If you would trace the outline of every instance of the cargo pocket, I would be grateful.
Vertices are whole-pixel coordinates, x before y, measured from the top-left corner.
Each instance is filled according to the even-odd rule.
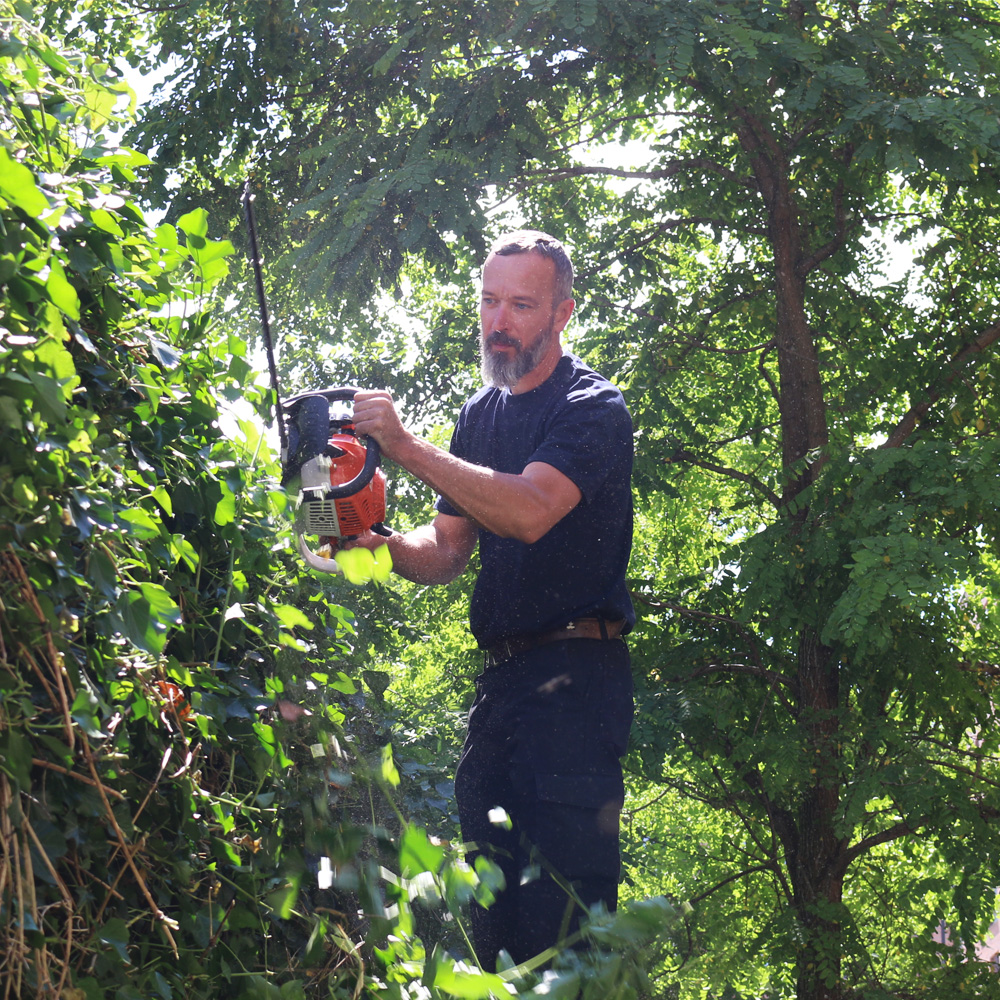
[[[593,773],[575,774],[539,773],[534,776],[538,806],[538,823],[535,830],[536,842],[542,853],[563,876],[569,879],[596,877],[618,880],[620,866],[619,843],[619,819],[624,797],[623,782],[620,773]]]

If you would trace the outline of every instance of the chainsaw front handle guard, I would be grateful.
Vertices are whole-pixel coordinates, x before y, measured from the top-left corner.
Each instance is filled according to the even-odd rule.
[[[326,498],[336,500],[355,494],[368,485],[380,463],[380,447],[375,439],[369,437],[365,438],[366,449],[366,457],[364,465],[358,475],[348,482],[335,487],[331,486],[326,492]],[[349,402],[353,400],[358,389],[351,387],[345,387],[304,393],[285,401],[283,407],[292,419],[296,419],[298,406],[308,399],[317,397],[325,399],[328,405],[334,402]],[[292,475],[292,470],[297,472],[303,464],[314,456],[310,455],[302,456],[297,455],[290,464],[283,481]],[[328,429],[323,429],[326,431],[324,441],[329,437]]]
[[[303,558],[310,567],[320,572],[336,574],[342,574],[342,569],[335,559],[321,556],[312,551],[307,544],[303,535],[297,535],[299,551]]]
[[[335,559],[321,556],[311,550],[303,535],[298,533],[297,538],[299,552],[305,561],[311,568],[320,572],[336,574],[343,574],[343,569]],[[372,525],[372,532],[387,538],[394,534],[393,530],[382,524]]]

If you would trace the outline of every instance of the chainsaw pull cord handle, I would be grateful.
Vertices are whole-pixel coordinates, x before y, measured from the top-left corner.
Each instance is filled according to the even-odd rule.
[[[255,278],[256,290],[272,388],[275,396],[275,413],[281,450],[283,455],[287,454],[288,448],[287,434],[282,409],[277,369],[267,307],[256,227],[252,204],[254,197],[250,192],[250,181],[248,177],[243,188],[242,202],[249,235],[249,256]]]

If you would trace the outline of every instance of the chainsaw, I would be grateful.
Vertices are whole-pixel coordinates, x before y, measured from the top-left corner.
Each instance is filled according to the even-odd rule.
[[[301,393],[282,402],[267,307],[249,179],[241,196],[249,235],[249,247],[273,392],[277,405],[276,419],[282,460],[282,488],[296,493],[295,528],[299,552],[310,567],[323,572],[344,573],[352,583],[373,578],[370,568],[354,577],[335,556],[342,543],[369,530],[388,537],[393,532],[383,524],[386,514],[386,477],[379,466],[380,452],[377,442],[368,437],[363,444],[355,433],[351,416],[335,414],[335,405],[353,402],[356,388],[337,388]],[[388,554],[384,547],[371,558],[383,560],[381,579],[388,575]],[[316,552],[305,539],[307,535],[320,536]],[[368,555],[360,550],[355,555]]]
[[[337,412],[337,403],[351,403],[357,390],[353,388],[336,388],[304,393],[285,400],[282,405],[288,428],[288,444],[282,455],[282,486],[291,492],[297,492],[295,523],[300,554],[312,568],[327,572],[341,572],[341,568],[331,556],[340,544],[370,530],[387,538],[393,533],[384,523],[386,512],[386,477],[380,466],[380,448],[374,439],[366,438],[364,444],[355,434],[351,417]],[[313,551],[305,540],[307,535],[320,536],[319,551]]]

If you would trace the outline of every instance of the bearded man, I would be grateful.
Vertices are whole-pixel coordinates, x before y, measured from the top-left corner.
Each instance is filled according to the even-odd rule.
[[[632,540],[631,472],[633,452],[631,420],[619,389],[563,349],[560,337],[574,310],[572,263],[562,243],[543,233],[525,229],[504,235],[492,247],[483,268],[480,305],[483,388],[462,407],[448,453],[411,433],[402,424],[389,392],[357,392],[353,418],[357,433],[373,437],[385,454],[438,492],[434,521],[414,531],[387,539],[395,573],[422,584],[447,583],[463,571],[478,543],[481,567],[470,607],[470,628],[485,655],[455,782],[460,821],[472,862],[482,853],[501,867],[506,887],[489,908],[473,906],[472,925],[478,958],[489,969],[502,949],[518,964],[570,935],[589,906],[616,907],[620,866],[619,817],[624,798],[621,766],[633,715],[631,670],[624,637],[636,620],[625,581]],[[386,539],[364,536],[355,543],[374,548]]]

